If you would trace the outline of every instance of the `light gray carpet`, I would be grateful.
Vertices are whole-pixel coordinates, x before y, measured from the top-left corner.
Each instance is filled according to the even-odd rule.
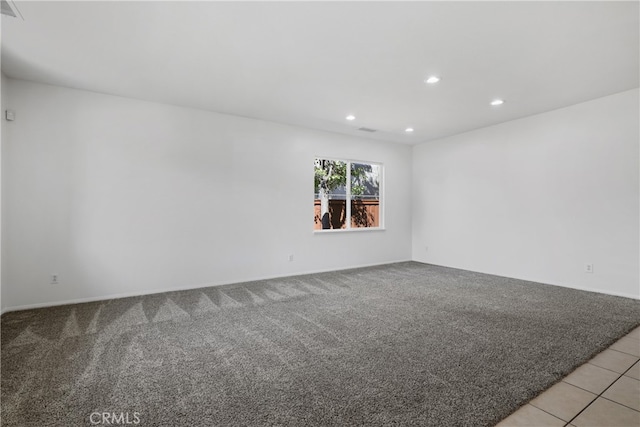
[[[1,388],[3,426],[89,426],[92,412],[129,413],[130,422],[138,411],[141,426],[249,426],[272,425],[300,426],[363,425],[491,426],[640,323],[640,302],[632,300],[417,263],[409,262],[377,267],[34,310],[2,315]]]

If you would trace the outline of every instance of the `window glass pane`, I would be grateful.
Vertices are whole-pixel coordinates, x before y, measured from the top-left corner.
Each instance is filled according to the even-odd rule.
[[[346,228],[346,187],[347,163],[342,161],[323,159],[315,159],[314,173],[315,177],[315,187],[314,192],[315,198],[314,205],[315,209],[314,220],[314,229],[341,229]]]
[[[351,228],[374,227],[380,227],[380,189],[381,169],[380,165],[360,163],[351,163]]]

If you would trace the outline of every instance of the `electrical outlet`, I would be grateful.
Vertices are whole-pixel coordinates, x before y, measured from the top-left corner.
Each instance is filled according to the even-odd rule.
[[[593,264],[589,263],[585,263],[584,269],[586,273],[593,273]]]
[[[425,246],[425,252],[428,252],[429,248],[428,246]]]
[[[291,262],[294,260],[294,255],[292,254],[291,253],[288,257],[288,261]]]
[[[58,274],[52,274],[51,277],[50,283],[53,284],[58,284],[59,282],[58,283],[59,278]]]

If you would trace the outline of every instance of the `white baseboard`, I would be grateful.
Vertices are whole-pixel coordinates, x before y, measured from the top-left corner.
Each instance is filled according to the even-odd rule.
[[[502,274],[498,274],[493,272],[473,270],[463,268],[455,266],[440,264],[413,259],[412,261],[418,262],[424,264],[429,264],[449,268],[473,272],[507,278],[537,283],[545,285],[554,286],[590,292],[639,300],[640,300],[640,294],[630,294],[622,292],[617,292],[604,289],[583,287],[566,284],[543,282],[538,279],[526,277],[521,277],[507,276]]]
[[[524,277],[518,277],[506,276],[490,272],[469,270],[454,266],[429,263],[418,260],[405,259],[387,262],[364,264],[335,269],[323,269],[298,272],[283,275],[258,277],[234,282],[214,283],[209,283],[177,287],[163,288],[141,291],[135,291],[127,293],[109,294],[99,296],[23,305],[2,308],[0,315],[9,312],[65,305],[109,300],[169,292],[199,289],[216,286],[232,285],[241,283],[282,278],[335,271],[341,271],[360,268],[378,266],[410,261],[456,269],[469,271],[473,271],[479,273],[539,283],[551,286],[556,286],[584,291],[628,298],[633,299],[640,300],[640,295],[636,295],[611,291],[607,290],[552,283],[543,283],[538,280]]]
[[[66,305],[109,300],[170,292],[207,288],[208,287],[230,285],[264,280],[268,280],[312,274],[346,270],[392,264],[411,261],[411,259],[400,260],[378,263],[364,264],[334,269],[326,269],[298,272],[283,275],[271,276],[265,276],[233,282],[215,283],[209,283],[177,287],[163,288],[141,291],[135,291],[126,293],[110,294],[99,296],[40,303],[22,305],[18,306],[6,307],[1,310],[0,314],[4,314],[8,312]]]

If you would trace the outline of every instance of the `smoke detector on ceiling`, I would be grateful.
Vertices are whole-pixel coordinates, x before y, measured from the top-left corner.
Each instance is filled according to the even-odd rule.
[[[12,0],[0,0],[0,14],[15,17],[19,17],[24,20],[14,1]]]

